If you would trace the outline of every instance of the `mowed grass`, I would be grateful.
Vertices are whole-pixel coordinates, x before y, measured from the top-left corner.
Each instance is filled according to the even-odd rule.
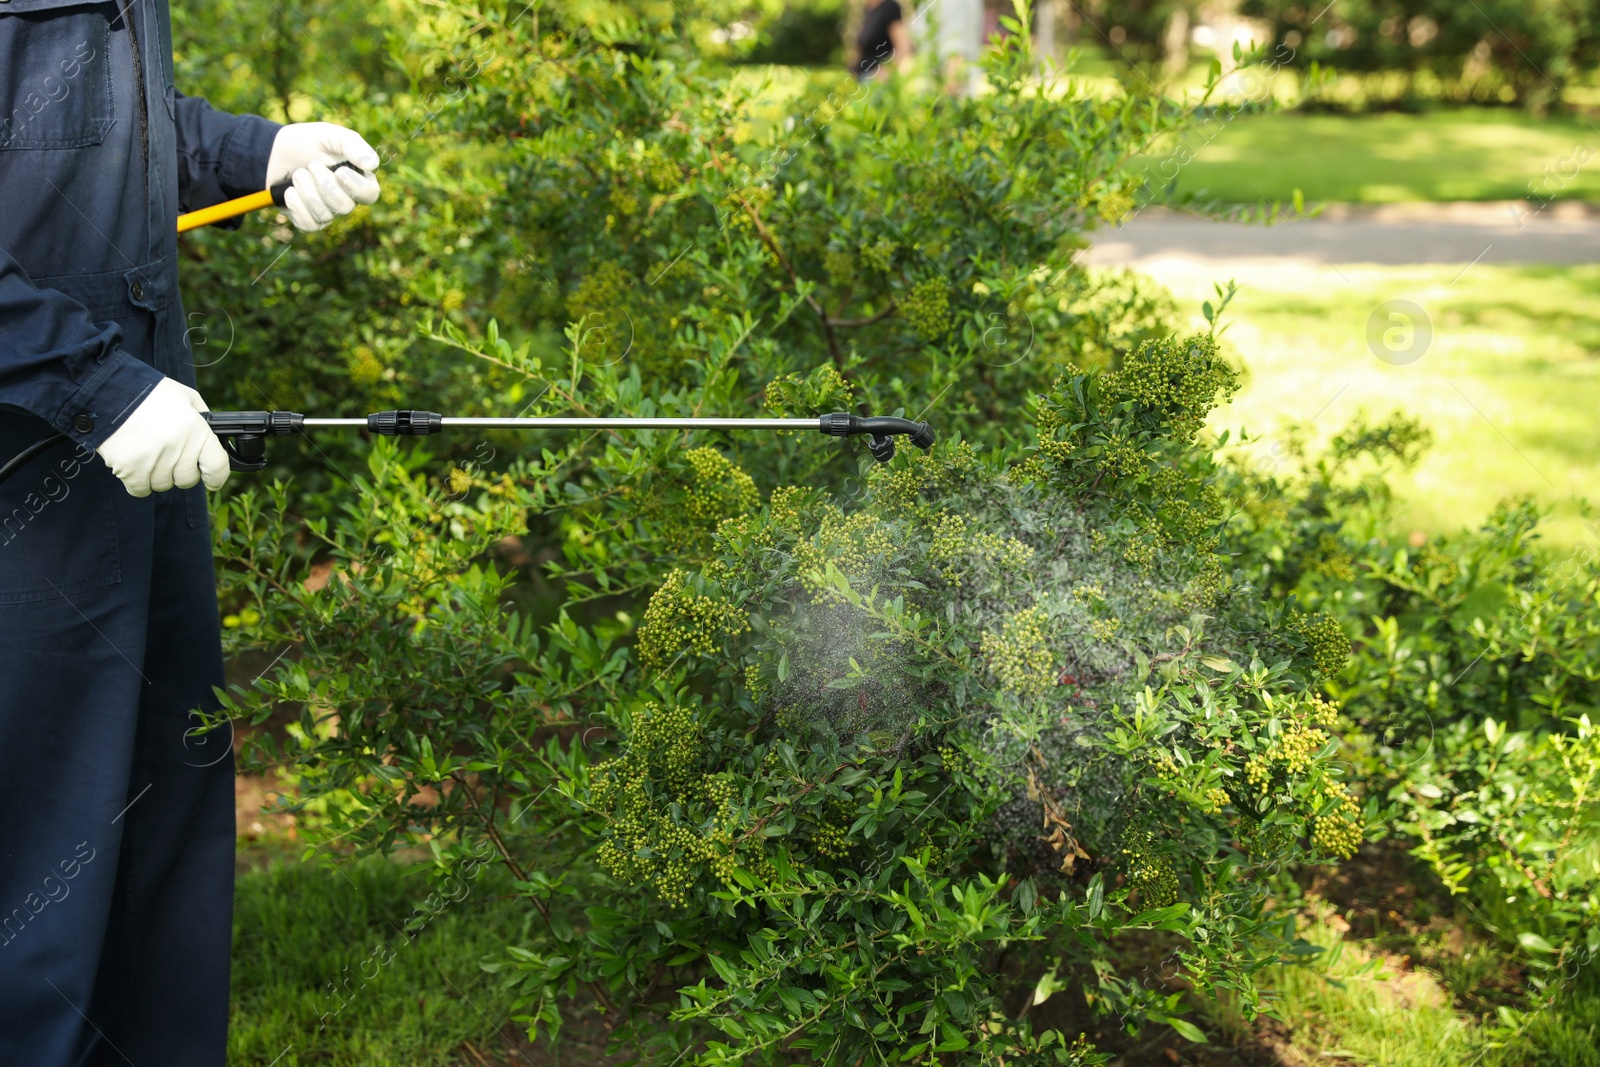
[[[1378,1067],[1600,1067],[1600,985],[1594,965],[1556,979],[1552,1001],[1499,1017],[1478,1018],[1458,1008],[1457,998],[1468,990],[1449,988],[1444,976],[1381,949],[1370,939],[1343,940],[1344,925],[1331,914],[1323,917],[1308,916],[1299,933],[1324,952],[1305,965],[1269,967],[1258,980],[1277,997],[1278,1025],[1248,1024],[1226,1008],[1213,1007],[1211,1025],[1227,1043],[1259,1043],[1264,1030],[1283,1064],[1369,1064]]]
[[[398,932],[433,891],[425,866],[381,860],[339,861],[337,868],[300,860],[291,851],[239,876],[236,894],[229,1067],[445,1067],[523,1062],[524,1053],[510,1046],[501,1033],[509,1028],[513,1002],[496,977],[479,969],[483,960],[506,959],[505,946],[523,942],[530,910],[511,900],[507,876],[495,868],[482,868],[463,899],[447,905],[412,939]]]
[[[1192,127],[1183,138],[1194,157],[1177,170],[1177,191],[1232,202],[1289,201],[1298,187],[1308,201],[1379,203],[1464,200],[1511,200],[1535,195],[1543,199],[1593,199],[1600,196],[1600,125],[1579,116],[1533,117],[1517,110],[1476,108],[1412,114],[1392,113],[1352,116],[1287,113],[1236,118],[1216,125]],[[1171,175],[1165,153],[1150,157],[1152,175]]]
[[[1434,444],[1414,472],[1398,480],[1404,526],[1432,535],[1479,524],[1502,499],[1526,494],[1551,509],[1544,538],[1558,549],[1596,538],[1575,501],[1583,497],[1600,503],[1600,266],[1421,266],[1409,267],[1210,264],[1157,260],[1140,267],[1170,287],[1200,329],[1199,308],[1215,282],[1235,278],[1242,290],[1226,313],[1226,341],[1247,372],[1247,382],[1233,403],[1213,414],[1212,428],[1246,429],[1255,440],[1247,446],[1249,461],[1270,466],[1280,454],[1284,428],[1291,422],[1308,425],[1313,441],[1324,441],[1361,414],[1377,418],[1397,411],[1419,418],[1434,434]],[[1420,305],[1433,327],[1432,341],[1420,358],[1406,366],[1385,363],[1368,346],[1368,324],[1378,306],[1396,298]]]

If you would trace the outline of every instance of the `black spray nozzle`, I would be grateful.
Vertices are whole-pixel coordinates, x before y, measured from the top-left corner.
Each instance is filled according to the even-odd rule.
[[[884,436],[868,435],[868,450],[878,462],[888,462],[893,458],[896,448],[894,438],[886,435]]]
[[[419,410],[391,410],[372,413],[367,416],[367,429],[376,434],[390,436],[417,436],[438,433],[442,428],[442,414]]]
[[[927,423],[889,416],[859,416],[837,412],[819,416],[819,430],[825,435],[842,437],[863,435],[868,436],[868,448],[875,459],[885,463],[894,456],[895,448],[894,436],[906,435],[912,444],[926,451],[931,448],[936,439],[935,433]]]

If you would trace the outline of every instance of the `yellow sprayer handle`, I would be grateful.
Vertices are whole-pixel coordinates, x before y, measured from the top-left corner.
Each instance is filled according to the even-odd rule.
[[[283,207],[285,194],[293,182],[286,180],[268,189],[224,202],[216,205],[180,215],[177,220],[177,233],[183,233],[193,229],[223,221],[263,208],[275,205]],[[333,170],[348,168],[356,169],[352,163],[342,161],[331,166]]]
[[[275,202],[271,189],[258,192],[195,211],[180,215],[177,220],[177,232],[183,233],[196,228],[227,220],[261,208],[272,206]]]

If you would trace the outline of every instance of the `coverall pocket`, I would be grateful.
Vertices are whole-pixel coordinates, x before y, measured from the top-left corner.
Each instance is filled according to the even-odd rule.
[[[121,581],[117,529],[110,492],[122,489],[94,453],[60,445],[34,459],[0,484],[0,606],[60,598]],[[24,428],[0,425],[0,452],[8,458],[42,435],[13,432]],[[48,434],[48,428],[41,422],[38,428]]]
[[[109,53],[110,20],[118,13],[115,4],[91,4],[76,0],[8,0],[0,6],[0,55],[11,56],[11,69],[0,70],[0,151],[79,148],[101,143],[115,121]]]

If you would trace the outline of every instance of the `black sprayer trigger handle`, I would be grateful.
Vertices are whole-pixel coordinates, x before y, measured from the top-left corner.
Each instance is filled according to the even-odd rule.
[[[273,203],[280,207],[285,206],[285,193],[294,186],[291,178],[270,187]],[[345,168],[354,169],[361,173],[366,173],[349,161],[341,161],[329,166],[330,170],[335,171]]]
[[[265,468],[265,437],[270,436],[283,436],[302,432],[304,417],[300,413],[277,411],[207,411],[201,413],[229,456],[231,469],[235,471],[258,471]]]

